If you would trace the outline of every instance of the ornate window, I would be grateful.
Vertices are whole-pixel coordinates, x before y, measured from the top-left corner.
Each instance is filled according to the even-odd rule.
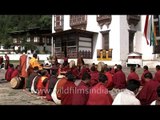
[[[107,26],[108,27],[111,22],[111,15],[97,15],[97,21],[101,28],[102,28],[102,26],[106,24]]]
[[[136,26],[140,20],[140,15],[127,15],[127,18],[128,24],[132,26],[132,25]]]
[[[102,35],[102,39],[103,43],[102,41],[103,45],[103,49],[109,50],[109,30],[107,31],[101,31]]]
[[[63,15],[54,15],[54,29],[56,32],[63,31],[64,17]]]
[[[70,15],[70,27],[73,29],[77,29],[86,30],[87,22],[87,15]]]

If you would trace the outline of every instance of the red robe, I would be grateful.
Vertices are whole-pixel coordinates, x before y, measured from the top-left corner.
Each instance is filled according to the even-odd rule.
[[[18,76],[19,72],[17,69],[14,69],[14,70],[11,75],[11,79]]]
[[[114,88],[122,89],[126,88],[126,77],[123,71],[121,70],[117,71],[113,76],[113,82]]]
[[[57,84],[57,92],[56,90],[57,97],[60,101],[61,99],[63,87],[67,81],[67,79],[68,78],[64,77],[60,79]]]
[[[9,67],[6,72],[5,74],[5,78],[8,82],[9,81],[11,80],[11,76],[14,70],[14,68],[11,68]]]
[[[10,63],[9,62],[10,58],[9,60],[9,56],[6,55],[5,58],[5,69],[8,69]]]
[[[44,96],[46,93],[45,88],[45,84],[43,84],[47,81],[47,77],[45,76],[43,76],[39,78],[37,85],[38,95],[40,96]]]
[[[154,80],[156,80],[160,82],[160,70],[156,72],[154,78]]]
[[[72,74],[77,78],[75,79],[79,79],[79,72],[77,68],[75,67],[73,68],[71,68],[71,70]]]
[[[87,101],[88,101],[89,93],[89,86],[87,86],[82,80],[78,86],[77,86],[75,90],[77,91],[73,94],[72,103],[72,105],[86,105]]]
[[[104,85],[105,84],[102,84],[101,82],[97,84],[90,89],[89,94],[89,98],[87,102],[87,105],[112,105],[113,99],[108,90]]]
[[[72,105],[72,100],[73,94],[75,90],[76,85],[73,83],[75,82],[67,81],[63,87],[61,97],[61,104],[64,105]]]
[[[105,84],[106,88],[111,89],[113,88],[113,79],[111,78],[113,78],[111,73],[110,72],[106,72],[105,75],[106,75],[108,79],[107,84]]]
[[[99,72],[97,71],[91,71],[90,73],[91,79],[89,83],[92,87],[93,86],[97,84],[98,82]]]
[[[151,73],[147,70],[144,70],[144,71],[141,77],[141,85],[143,86],[145,84],[145,80],[144,75],[147,73]]]
[[[51,94],[58,79],[57,80],[56,76],[51,76],[48,80],[45,88],[46,94],[46,98],[48,101],[52,101],[52,99]]]
[[[84,67],[83,67],[80,72],[79,77],[81,79],[82,79],[82,75],[86,72],[88,72],[88,69]]]
[[[140,81],[139,78],[138,74],[136,72],[132,72],[128,75],[127,80],[129,80],[134,79]]]
[[[137,97],[140,101],[142,105],[150,105],[152,101],[153,102],[155,99],[156,101],[157,96],[158,98],[156,90],[157,88],[160,84],[159,82],[154,80],[151,80],[147,82],[143,87],[137,96]]]
[[[27,70],[26,69],[27,65],[26,67],[27,63],[27,55],[24,54],[20,56],[20,66],[21,70],[20,73],[20,77],[25,77],[23,78],[28,77]]]

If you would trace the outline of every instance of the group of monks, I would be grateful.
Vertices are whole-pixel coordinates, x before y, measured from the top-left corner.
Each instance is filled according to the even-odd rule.
[[[122,66],[117,64],[112,68],[107,65],[101,62],[97,65],[93,63],[91,66],[85,64],[82,55],[77,61],[77,67],[74,61],[68,62],[68,58],[64,58],[64,64],[59,64],[57,59],[55,56],[54,62],[49,66],[40,63],[38,57],[36,53],[31,57],[24,53],[20,57],[19,61],[19,65],[14,68],[14,64],[9,64],[8,68],[6,72],[5,79],[10,82],[12,78],[17,77],[21,78],[21,88],[26,89],[30,92],[39,96],[40,96],[49,101],[52,101],[59,105],[152,105],[156,105],[160,104],[160,72],[160,67],[158,64],[156,67],[156,72],[154,75],[148,70],[148,66],[143,67],[144,71],[140,78],[136,72],[136,68],[132,66],[130,69],[130,73],[127,77],[122,69]],[[113,98],[112,94],[109,92],[115,89],[122,90]]]

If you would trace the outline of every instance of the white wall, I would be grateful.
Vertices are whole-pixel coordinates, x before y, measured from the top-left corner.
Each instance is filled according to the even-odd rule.
[[[125,61],[126,61],[128,56],[129,50],[129,30],[128,32],[129,28],[127,20],[127,15],[120,15],[120,60],[124,62]]]
[[[64,29],[62,30],[66,30],[71,29],[70,24],[70,15],[64,15]]]
[[[19,60],[19,59],[21,55],[22,54],[6,54],[9,56],[10,60]],[[39,59],[42,60],[47,60],[47,57],[51,56],[49,55],[51,54],[38,54]],[[32,54],[29,54],[30,57],[32,57]],[[2,55],[0,55],[1,56],[5,57],[4,56],[4,54]],[[5,58],[4,57],[4,59],[5,59]]]
[[[110,48],[113,48],[112,55],[112,61],[116,61],[116,62],[120,61],[120,16],[118,15],[112,15],[112,19],[111,23],[109,27],[110,28],[109,37]]]

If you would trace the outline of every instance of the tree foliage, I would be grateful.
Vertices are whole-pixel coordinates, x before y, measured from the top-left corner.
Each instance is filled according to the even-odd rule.
[[[43,28],[47,28],[51,29],[52,25],[52,16],[50,15],[0,15],[0,43],[4,45],[6,46],[4,47],[8,47],[12,44],[10,38],[10,37],[8,33],[13,32],[11,31],[25,30],[29,28],[38,27]]]

